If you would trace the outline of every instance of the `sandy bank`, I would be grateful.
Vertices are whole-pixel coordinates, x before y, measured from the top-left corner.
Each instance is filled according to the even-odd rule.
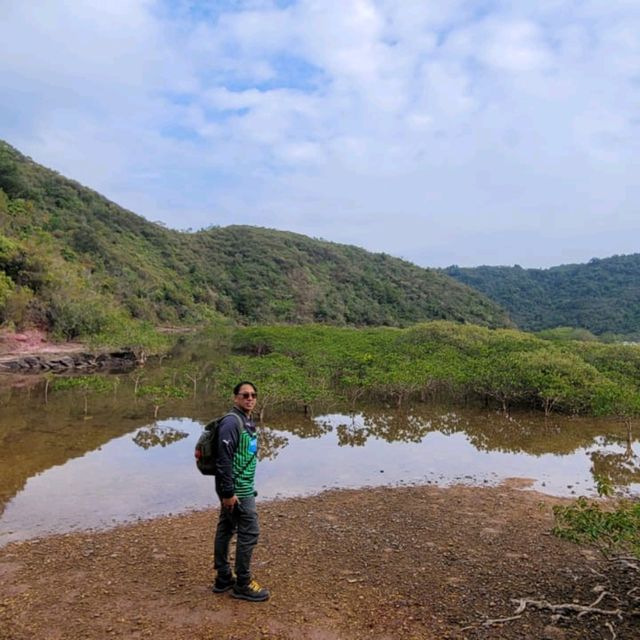
[[[557,539],[550,534],[554,499],[508,486],[493,488],[455,488],[415,487],[328,492],[314,497],[259,503],[263,536],[254,557],[256,578],[272,590],[272,599],[257,605],[210,593],[212,570],[211,548],[216,513],[205,511],[137,523],[108,531],[65,535],[9,545],[0,551],[0,638],[15,640],[49,639],[126,638],[239,640],[271,639],[310,640],[499,638],[504,639],[565,639],[610,638],[613,627],[618,638],[636,638],[633,618],[597,615],[553,617],[552,612],[528,606],[519,618],[483,626],[483,621],[514,617],[517,599],[526,598],[553,603],[592,603],[604,589],[599,608],[616,609],[613,589],[631,588],[598,553]]]

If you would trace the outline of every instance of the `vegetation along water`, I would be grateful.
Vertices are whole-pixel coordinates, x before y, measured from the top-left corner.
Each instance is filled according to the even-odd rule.
[[[153,420],[161,419],[166,408],[206,392],[219,403],[237,379],[253,378],[260,385],[260,418],[285,410],[310,416],[340,405],[345,413],[358,411],[367,403],[381,403],[400,409],[420,402],[443,402],[453,406],[478,406],[507,415],[514,411],[535,410],[544,415],[610,416],[623,426],[631,443],[633,422],[640,411],[640,347],[619,340],[638,336],[636,289],[638,256],[619,257],[544,271],[513,268],[427,270],[390,256],[274,230],[238,226],[178,232],[147,221],[96,193],[31,161],[4,142],[0,142],[0,326],[13,331],[36,326],[63,340],[81,339],[91,349],[104,345],[127,346],[144,355],[167,353],[171,339],[156,330],[159,325],[209,327],[209,336],[182,342],[157,370],[147,367],[128,376],[137,406],[148,406]],[[97,397],[118,393],[119,377],[46,377],[44,394],[74,394],[82,415],[89,421]],[[520,332],[515,325],[540,333]]]
[[[485,386],[471,387],[472,372],[489,371],[482,360],[501,344],[502,359],[534,352],[563,353],[562,345],[511,332],[492,331],[436,322],[408,329],[353,330],[322,327],[258,327],[180,337],[171,352],[130,372],[113,375],[46,376],[27,378],[28,386],[1,388],[0,436],[5,445],[0,453],[0,543],[53,530],[102,525],[213,504],[214,496],[193,465],[193,446],[205,422],[227,410],[229,385],[241,373],[253,376],[260,388],[260,409],[263,416],[260,491],[263,498],[319,491],[327,487],[347,487],[408,482],[448,484],[453,482],[490,483],[513,476],[531,477],[537,488],[557,495],[592,494],[595,478],[606,478],[612,486],[635,493],[640,485],[640,467],[633,434],[620,416],[593,417],[583,400],[578,406],[586,415],[574,416],[567,401],[553,405],[547,418],[542,410],[529,410],[542,402],[529,395],[511,397],[508,415],[503,411],[504,389],[500,399]],[[597,397],[602,391],[587,386],[579,398]]]

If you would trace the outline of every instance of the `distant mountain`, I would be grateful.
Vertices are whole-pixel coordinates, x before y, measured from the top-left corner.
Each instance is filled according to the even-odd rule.
[[[573,264],[544,269],[526,269],[519,267],[499,267],[483,266],[475,268],[461,268],[454,266],[444,269],[444,273],[480,291],[509,311],[511,317],[521,329],[534,331],[562,326],[585,328],[597,335],[609,333],[636,337],[640,337],[640,253],[593,260],[586,264]]]
[[[11,322],[18,327],[29,323],[51,328],[67,338],[100,332],[116,316],[160,323],[189,323],[222,316],[246,323],[321,322],[336,324],[400,326],[431,319],[447,319],[493,327],[510,326],[507,313],[490,299],[436,270],[424,269],[384,254],[373,254],[355,247],[314,240],[302,235],[254,227],[236,226],[209,229],[193,233],[178,232],[150,222],[122,208],[93,191],[33,162],[0,140],[0,324]]]

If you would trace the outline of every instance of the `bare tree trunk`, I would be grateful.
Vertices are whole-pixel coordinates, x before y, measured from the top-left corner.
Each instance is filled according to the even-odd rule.
[[[631,420],[629,417],[625,420],[627,432],[626,447],[626,454],[629,459],[633,457],[634,453],[633,454],[632,442],[633,444],[632,435],[632,425]]]

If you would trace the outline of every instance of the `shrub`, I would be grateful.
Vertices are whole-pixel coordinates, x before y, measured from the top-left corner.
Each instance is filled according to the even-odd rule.
[[[84,301],[76,300],[65,300],[60,297],[51,302],[49,310],[49,319],[54,335],[60,339],[71,340],[84,336],[94,335],[103,330],[107,325],[108,313],[104,306],[104,302],[97,299],[89,299]]]
[[[12,280],[7,275],[0,271],[0,322],[4,320],[4,310],[6,302],[11,294],[14,290],[14,284]]]
[[[4,305],[0,307],[0,312],[3,322],[10,322],[15,326],[16,330],[22,330],[30,324],[31,320],[31,308],[34,298],[33,292],[29,289],[25,287],[17,287],[5,293]],[[5,279],[4,286],[5,287],[10,286],[11,280],[8,284]],[[0,282],[0,290],[3,286]]]
[[[617,502],[613,509],[608,510],[598,503],[581,497],[573,504],[566,506],[557,505],[553,509],[556,522],[553,532],[556,536],[579,543],[593,543],[608,551],[630,551],[640,559],[640,502],[624,500]]]

